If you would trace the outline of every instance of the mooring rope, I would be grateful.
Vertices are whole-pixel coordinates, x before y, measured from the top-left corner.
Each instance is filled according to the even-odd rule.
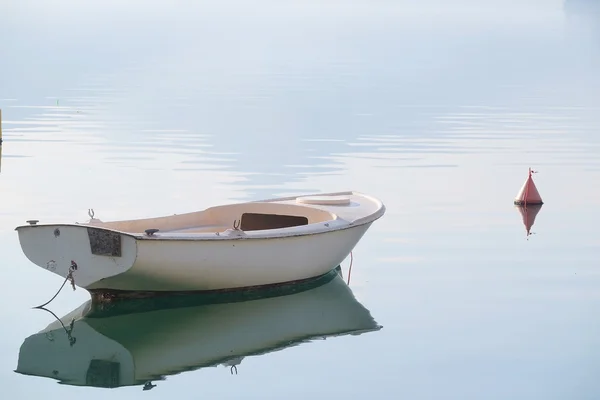
[[[43,304],[32,308],[37,309],[41,309],[47,305],[51,302],[56,298],[63,288],[67,281],[70,281],[72,286],[73,290],[76,290],[74,277],[73,276],[73,272],[78,269],[77,268],[77,264],[73,261],[71,261],[71,265],[69,269],[69,271],[64,281],[59,289],[56,293],[50,300]]]
[[[350,283],[350,279],[352,267],[353,261],[353,254],[351,250],[350,255],[350,263],[348,275],[348,280],[347,284],[349,285]]]
[[[36,309],[40,309],[48,312],[53,315],[60,324],[61,324],[67,335],[68,341],[69,339],[70,346],[72,346],[76,343],[76,339],[73,335],[72,337],[72,332],[74,328],[74,324],[75,320],[73,319],[70,324],[68,329],[67,329],[62,321],[55,313],[50,310],[46,308],[40,307],[35,307]]]

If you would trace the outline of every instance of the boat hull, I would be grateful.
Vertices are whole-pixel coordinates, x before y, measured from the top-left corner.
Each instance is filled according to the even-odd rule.
[[[67,225],[46,225],[22,227],[18,230],[22,248],[27,257],[38,266],[66,278],[73,260],[78,267],[72,274],[76,285],[97,294],[105,292],[115,296],[122,292],[163,292],[227,290],[286,283],[312,278],[326,273],[342,263],[372,224],[367,223],[327,232],[273,238],[240,238],[221,240],[193,240],[150,238],[138,238],[130,235],[87,226]],[[104,255],[94,254],[93,237],[101,237],[100,243],[95,243],[97,253],[99,248],[104,250]],[[120,243],[117,252],[114,245],[117,236]],[[101,233],[90,235],[90,228]],[[109,236],[98,236],[103,233],[110,232]],[[56,229],[60,231],[59,235],[53,234]]]

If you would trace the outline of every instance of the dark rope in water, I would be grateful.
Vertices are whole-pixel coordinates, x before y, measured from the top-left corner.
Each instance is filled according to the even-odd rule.
[[[350,255],[350,262],[348,274],[348,279],[347,283],[349,286],[350,282],[350,278],[352,269],[353,259],[353,254],[351,250]]]
[[[77,264],[73,261],[72,260],[71,265],[71,266],[67,275],[63,283],[59,289],[56,293],[50,300],[43,304],[32,308],[35,309],[40,309],[44,307],[54,300],[56,298],[63,288],[67,281],[71,281],[72,286],[74,291],[75,289],[75,282],[73,277],[73,273],[77,268]]]
[[[65,331],[66,333],[71,346],[75,344],[76,340],[77,339],[70,334],[72,333],[74,326],[74,320],[71,322],[70,327],[71,328],[67,329],[62,321],[55,313],[50,310],[46,308],[40,307],[34,307],[37,309],[43,310],[48,312],[53,315],[56,319],[61,325]]]

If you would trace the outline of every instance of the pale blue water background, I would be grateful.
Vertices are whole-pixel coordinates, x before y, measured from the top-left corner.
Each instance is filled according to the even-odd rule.
[[[600,15],[595,0],[566,10],[562,1],[506,1],[292,2],[132,2],[10,1],[0,3],[0,106],[3,112],[4,140],[0,178],[0,250],[2,254],[0,370],[3,398],[166,398],[241,398],[596,399],[600,397],[600,260],[600,183]],[[233,377],[227,367],[209,368],[168,377],[149,393],[138,387],[110,390],[73,387],[14,373],[22,341],[54,321],[50,314],[29,309],[52,296],[63,280],[32,265],[21,252],[14,227],[28,219],[86,221],[88,207],[105,220],[186,212],[225,202],[293,194],[349,189],[381,197],[388,209],[355,249],[350,288],[383,329],[377,332],[312,342],[267,355],[245,358]],[[531,166],[540,172],[534,178],[546,203],[538,215],[528,241],[520,215],[511,203]],[[49,307],[59,316],[66,314],[89,298],[85,291],[67,289]],[[348,259],[342,266],[347,277]]]

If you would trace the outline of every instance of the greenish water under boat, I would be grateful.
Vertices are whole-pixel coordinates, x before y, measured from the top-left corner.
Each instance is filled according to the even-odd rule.
[[[147,390],[153,386],[152,381],[163,380],[170,375],[212,366],[227,365],[237,372],[243,358],[262,355],[314,340],[350,334],[355,335],[381,330],[368,310],[357,301],[342,277],[339,267],[324,275],[303,283],[267,289],[216,295],[204,294],[168,296],[152,299],[129,299],[97,304],[87,301],[75,310],[38,333],[26,338],[20,349],[16,373],[55,379],[67,385],[113,388],[122,386],[141,385]]]

